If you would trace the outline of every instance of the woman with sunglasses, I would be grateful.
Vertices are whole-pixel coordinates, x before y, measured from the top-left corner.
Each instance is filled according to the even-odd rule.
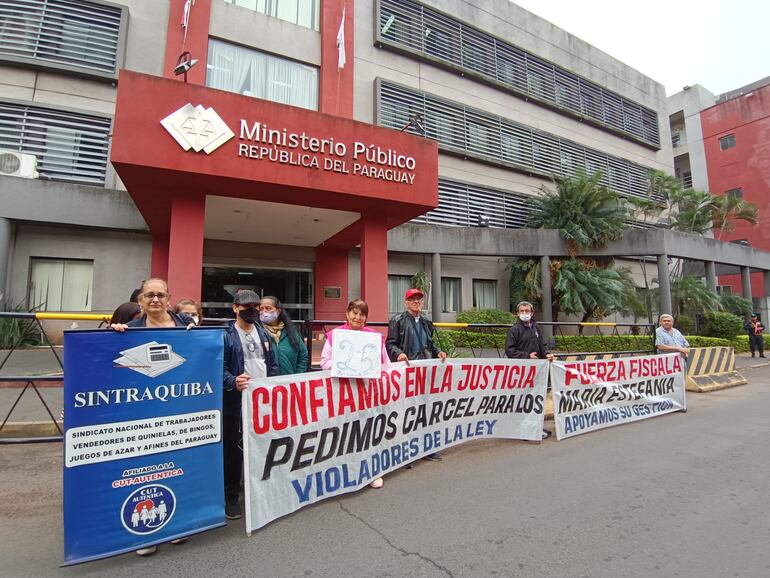
[[[363,300],[357,299],[349,302],[346,313],[347,322],[344,324],[326,333],[326,338],[322,352],[321,357],[320,365],[322,369],[327,370],[331,369],[332,363],[332,342],[335,332],[341,330],[348,330],[378,333],[376,330],[365,326],[369,311],[368,304]],[[384,343],[386,338],[381,335],[381,361],[383,365],[389,364],[389,358]],[[383,478],[381,477],[372,481],[370,485],[373,488],[381,488],[383,485]]]

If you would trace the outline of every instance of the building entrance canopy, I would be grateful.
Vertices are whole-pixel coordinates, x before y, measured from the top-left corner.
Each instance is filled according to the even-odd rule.
[[[120,75],[111,156],[112,163],[154,234],[169,230],[170,200],[174,194],[226,196],[362,213],[374,212],[385,218],[389,229],[437,207],[437,146],[434,141],[356,121],[199,86],[123,70]]]

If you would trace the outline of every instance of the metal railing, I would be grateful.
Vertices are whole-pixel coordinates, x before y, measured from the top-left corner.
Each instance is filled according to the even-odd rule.
[[[596,322],[537,322],[547,340],[547,348],[558,358],[578,353],[582,355],[613,354],[618,356],[650,353],[655,351],[655,326],[651,324]],[[49,348],[61,369],[61,373],[45,375],[0,375],[0,383],[15,382],[25,384],[0,425],[1,433],[26,391],[32,390],[42,404],[59,434],[55,436],[28,438],[0,437],[0,443],[18,443],[48,441],[61,441],[63,433],[60,423],[39,390],[38,383],[63,382],[64,368],[62,359],[47,334],[42,322],[48,320],[97,321],[100,327],[109,322],[111,314],[32,312],[0,312],[0,319],[9,318],[26,320],[36,325],[44,345]],[[469,357],[500,358],[505,357],[504,343],[510,324],[477,324],[436,322],[435,340],[438,347],[455,357]],[[344,324],[342,320],[308,320],[296,323],[308,347],[308,371],[319,370],[320,353],[327,331]],[[0,371],[24,338],[20,332],[17,343],[13,343],[0,362]],[[231,320],[226,318],[204,318],[202,324],[209,326],[222,325]],[[588,343],[598,345],[597,349],[589,352],[579,345],[581,338],[588,338]],[[387,328],[389,322],[369,322],[368,327]],[[620,349],[616,346],[622,344],[633,346]],[[566,328],[570,328],[575,333],[565,333]]]

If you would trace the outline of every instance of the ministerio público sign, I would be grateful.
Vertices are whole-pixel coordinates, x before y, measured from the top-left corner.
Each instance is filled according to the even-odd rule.
[[[257,161],[358,176],[410,185],[414,184],[416,163],[415,158],[401,153],[394,149],[355,140],[347,142],[329,137],[325,138],[305,131],[292,131],[284,127],[271,126],[261,121],[250,121],[241,118],[239,130],[237,156]],[[189,103],[161,120],[161,124],[184,149],[210,154],[236,135],[213,109]]]

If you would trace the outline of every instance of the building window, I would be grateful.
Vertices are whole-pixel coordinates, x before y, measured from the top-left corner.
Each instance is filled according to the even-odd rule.
[[[311,29],[315,30],[319,30],[319,8],[320,0],[224,0],[225,2],[239,6]]]
[[[90,311],[92,303],[93,261],[89,260],[38,258],[32,258],[30,264],[30,278],[28,304],[31,308],[44,311]]]
[[[411,288],[411,276],[405,275],[388,275],[388,295],[389,313],[394,314],[404,310],[404,296],[407,290]]]
[[[442,311],[448,313],[457,313],[460,309],[460,302],[461,304],[460,293],[461,282],[460,278],[441,277],[442,306]]]
[[[44,66],[48,64],[55,68],[73,68],[87,74],[115,77],[119,68],[118,55],[121,42],[121,24],[124,17],[123,7],[82,0],[27,0],[23,2],[0,3],[0,59],[31,63]]]
[[[599,169],[603,175],[601,184],[611,187],[622,195],[647,198],[648,192],[648,180],[650,169],[626,159],[612,156],[558,136],[538,130],[499,116],[408,87],[377,78],[378,122],[383,126],[400,130],[404,129],[404,113],[419,114],[426,128],[426,137],[437,140],[440,150],[500,165],[530,174],[534,173],[549,178],[556,176],[575,176],[583,172],[592,176]],[[406,131],[419,134],[417,128],[409,127]],[[397,115],[391,111],[403,111]]]
[[[725,196],[729,197],[733,197],[738,199],[742,199],[743,197],[743,192],[742,188],[735,188],[729,190],[725,192]]]
[[[563,112],[588,119],[631,136],[658,149],[660,142],[657,112],[628,100],[596,84],[533,54],[467,24],[463,21],[444,14],[414,0],[378,0],[379,25],[376,42],[395,51],[406,52],[477,77],[518,95],[550,106],[557,104]]]
[[[318,70],[314,67],[214,39],[209,39],[206,86],[285,104],[313,110],[318,109]]]
[[[717,293],[720,295],[731,295],[732,293],[732,287],[728,285],[722,285],[716,287]]]
[[[736,140],[734,134],[729,134],[719,139],[720,150],[726,150],[732,148],[736,146]]]
[[[473,307],[479,309],[497,309],[497,294],[496,292],[497,280],[473,279],[472,285],[473,289]]]
[[[103,185],[106,177],[111,122],[109,118],[99,117],[39,107],[26,106],[0,102],[0,148],[35,155],[37,159],[37,171],[44,178],[68,182]]]

